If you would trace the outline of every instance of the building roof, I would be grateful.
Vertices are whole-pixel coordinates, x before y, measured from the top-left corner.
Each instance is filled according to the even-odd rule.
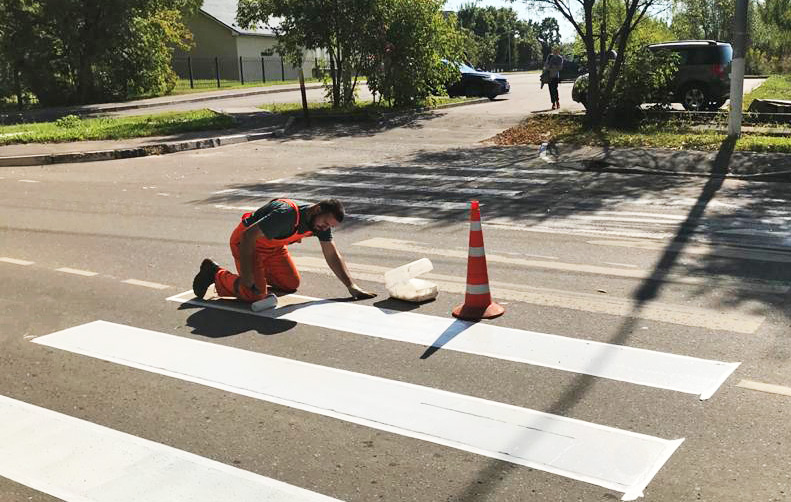
[[[202,12],[237,33],[243,35],[266,36],[275,36],[272,29],[262,24],[254,29],[241,29],[236,22],[237,0],[204,0],[201,9]]]

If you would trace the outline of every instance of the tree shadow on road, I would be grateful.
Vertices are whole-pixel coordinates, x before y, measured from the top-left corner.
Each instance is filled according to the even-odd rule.
[[[647,303],[656,298],[665,284],[664,280],[681,255],[689,241],[692,230],[700,225],[706,208],[723,184],[724,179],[722,175],[727,172],[735,141],[727,139],[721,146],[711,175],[699,195],[696,203],[689,212],[684,223],[664,251],[655,266],[649,278],[645,279],[633,295],[635,301],[631,312],[607,343],[623,346],[629,339],[635,328],[641,311]],[[502,473],[502,461],[491,460],[460,493],[456,499],[466,502],[482,501],[489,498],[489,492],[494,491],[499,483],[506,478]],[[572,382],[545,412],[552,414],[567,416],[589,391],[597,377],[578,373]],[[600,356],[591,362],[592,366],[600,367],[608,363]]]
[[[444,116],[445,112],[430,110],[414,111],[394,112],[379,115],[363,114],[342,115],[337,117],[316,115],[311,117],[309,127],[301,115],[285,135],[275,140],[284,143],[295,140],[329,140],[339,138],[372,137],[391,130],[400,128],[411,129],[421,129],[429,122]]]
[[[634,176],[615,177],[592,171],[577,163],[575,169],[549,164],[539,158],[536,147],[477,146],[440,151],[420,151],[400,163],[372,163],[361,165],[329,165],[316,171],[274,181],[231,185],[193,204],[213,204],[240,207],[257,207],[274,198],[288,196],[298,199],[313,200],[334,197],[344,203],[350,218],[342,224],[345,228],[368,225],[391,218],[412,218],[418,224],[416,231],[431,232],[469,221],[469,200],[480,200],[485,224],[517,225],[526,227],[550,221],[558,223],[583,215],[591,215],[613,204],[642,198],[683,185],[683,180],[671,177],[650,177],[648,184],[636,182]]]
[[[536,147],[503,147],[487,145],[438,151],[422,150],[399,162],[350,165],[329,165],[318,171],[275,182],[234,185],[195,204],[228,203],[260,204],[276,196],[305,197],[309,200],[335,196],[342,197],[349,213],[371,216],[426,219],[407,238],[429,233],[459,231],[448,227],[468,223],[468,201],[473,198],[481,201],[484,225],[503,224],[503,229],[530,229],[542,225],[568,232],[567,222],[595,222],[599,214],[617,211],[619,205],[638,202],[648,208],[657,200],[656,214],[671,206],[689,208],[681,220],[653,223],[666,226],[667,240],[661,235],[647,235],[651,239],[629,240],[604,223],[599,233],[611,239],[623,239],[624,247],[647,243],[661,254],[648,275],[631,293],[634,308],[606,342],[622,346],[629,342],[644,308],[665,293],[670,274],[685,276],[696,275],[702,279],[694,294],[705,297],[723,310],[738,308],[761,314],[773,307],[788,317],[788,293],[775,294],[752,287],[752,282],[776,281],[787,284],[791,282],[789,237],[779,236],[776,243],[785,245],[785,250],[759,249],[767,239],[764,233],[750,240],[750,219],[776,219],[776,226],[788,235],[789,218],[787,185],[735,181],[724,176],[734,170],[757,171],[762,160],[734,154],[735,141],[725,140],[700,177],[636,173],[632,168],[619,173],[610,162],[618,152],[605,148],[602,162],[548,162],[541,158]],[[472,501],[486,500],[502,480],[504,461],[491,460],[453,500]],[[545,411],[567,417],[590,390],[596,377],[579,374]],[[660,160],[652,151],[634,150],[620,156],[619,162],[657,170],[668,163],[690,162],[681,152],[666,152]],[[791,356],[791,336],[776,342],[777,358]],[[368,226],[377,224],[375,219],[352,219],[343,226]],[[730,279],[735,285],[724,290],[721,279]],[[766,252],[765,260],[754,260],[756,252]],[[724,296],[712,298],[712,291],[725,292]],[[734,158],[749,165],[733,166]],[[608,362],[596,359],[592,364],[601,365]],[[733,229],[748,233],[727,233]],[[745,261],[744,252],[753,256]]]

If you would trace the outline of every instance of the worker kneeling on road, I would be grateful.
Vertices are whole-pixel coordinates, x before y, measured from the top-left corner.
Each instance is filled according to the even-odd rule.
[[[314,235],[319,239],[324,257],[329,267],[356,299],[372,298],[376,295],[363,290],[354,283],[343,260],[333,242],[331,230],[344,220],[344,208],[338,200],[330,199],[314,204],[286,199],[274,199],[254,212],[244,214],[240,223],[231,235],[230,245],[239,276],[223,268],[210,259],[204,259],[193,282],[193,291],[197,297],[203,298],[209,286],[214,282],[218,295],[225,297],[235,297],[250,302],[261,300],[274,289],[287,293],[296,292],[300,283],[300,275],[287,249],[288,244],[301,242],[302,238]]]

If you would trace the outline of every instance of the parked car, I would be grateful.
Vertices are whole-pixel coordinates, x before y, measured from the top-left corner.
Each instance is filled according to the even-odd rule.
[[[585,72],[585,58],[582,56],[570,54],[564,56],[564,61],[563,66],[560,72],[560,80],[574,80],[581,74]]]
[[[729,97],[730,87],[730,73],[733,50],[729,43],[710,40],[687,40],[683,41],[665,42],[646,46],[649,51],[672,51],[680,56],[679,65],[672,84],[673,91],[672,102],[680,103],[686,109],[691,111],[712,110],[719,109]],[[572,90],[572,99],[585,105],[587,82],[587,73],[577,79]]]
[[[458,67],[461,74],[461,78],[453,84],[446,87],[449,97],[463,96],[470,97],[487,97],[492,101],[499,95],[505,94],[510,92],[510,85],[505,77],[499,74],[478,70],[462,63],[450,63]]]

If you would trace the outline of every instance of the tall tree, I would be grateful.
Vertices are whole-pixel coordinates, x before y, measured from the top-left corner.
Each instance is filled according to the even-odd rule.
[[[251,27],[261,23],[269,25],[271,18],[279,18],[272,27],[278,38],[279,52],[300,65],[304,49],[324,49],[329,57],[331,83],[329,93],[334,107],[349,105],[354,102],[356,85],[368,54],[369,44],[368,35],[382,29],[376,23],[376,2],[369,0],[239,0],[237,20],[241,26]]]
[[[355,91],[359,76],[363,74],[370,76],[370,86],[394,104],[403,105],[422,99],[445,78],[450,76],[450,68],[441,61],[443,57],[456,59],[461,43],[460,35],[455,29],[455,21],[446,21],[441,10],[442,0],[240,0],[237,19],[241,26],[252,26],[278,18],[277,25],[272,27],[277,35],[280,51],[298,64],[305,49],[323,49],[328,53],[331,73],[328,93],[335,107],[350,105],[355,102]]]
[[[462,53],[463,36],[456,28],[457,21],[454,16],[445,17],[441,10],[444,0],[377,0],[377,15],[381,29],[371,33],[371,42],[365,72],[368,77],[367,86],[390,104],[399,107],[412,105],[444,90],[444,84],[459,76],[456,68],[444,62],[443,59],[457,61]]]
[[[546,60],[547,56],[551,53],[553,47],[560,45],[561,40],[558,21],[553,17],[545,17],[537,27],[537,38],[541,45],[542,49],[542,60]]]
[[[735,8],[735,0],[674,0],[673,15],[671,26],[676,35],[682,39],[701,39],[729,41],[733,39],[733,24]]]
[[[473,51],[477,57],[477,61],[471,61],[474,65],[489,67],[507,64],[511,66],[526,64],[539,58],[535,53],[536,46],[534,42],[538,36],[536,32],[537,28],[533,23],[519,20],[516,11],[511,8],[480,7],[473,3],[467,3],[460,8],[457,15],[460,27],[472,33],[471,43],[478,45]]]
[[[524,0],[528,3],[543,8],[550,8],[556,11],[571,23],[580,38],[585,49],[589,81],[586,114],[588,124],[593,128],[599,127],[610,103],[614,88],[623,66],[626,47],[631,34],[646,15],[649,9],[659,4],[662,0],[608,0],[616,4],[623,5],[623,15],[614,23],[606,23],[607,16],[601,17],[604,22],[596,24],[595,8],[599,5],[603,12],[608,12],[607,0]],[[616,56],[612,62],[607,62],[613,50]],[[607,64],[611,65],[603,78],[603,70]]]
[[[181,21],[182,14],[198,10],[202,0],[0,0],[0,11],[6,15],[7,30],[3,35],[5,42],[0,43],[0,59],[16,68],[22,85],[31,91],[44,105],[93,102],[127,98],[130,94],[167,92],[175,83],[176,77],[171,67],[172,46],[177,45],[187,47],[191,35]]]

